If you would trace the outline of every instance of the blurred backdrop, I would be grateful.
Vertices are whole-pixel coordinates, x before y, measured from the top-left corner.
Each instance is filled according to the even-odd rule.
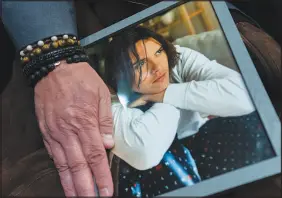
[[[141,26],[148,28],[161,35],[171,43],[195,50],[203,54],[211,60],[215,60],[221,64],[230,68],[238,71],[238,68],[232,54],[223,32],[221,28],[216,15],[210,2],[206,1],[195,1],[191,2],[188,2],[168,11],[163,12],[139,24]],[[87,47],[87,52],[92,62],[91,64],[103,79],[106,80],[107,76],[104,69],[104,58],[108,43],[113,38],[107,38],[89,45]]]

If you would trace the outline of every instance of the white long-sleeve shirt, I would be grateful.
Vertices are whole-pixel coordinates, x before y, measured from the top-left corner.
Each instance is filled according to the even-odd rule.
[[[135,168],[141,170],[145,170],[155,166],[159,163],[173,141],[176,134],[179,139],[187,137],[196,133],[203,124],[208,120],[207,116],[211,115],[223,117],[230,116],[239,116],[251,113],[255,110],[243,81],[241,75],[237,72],[208,59],[200,53],[188,48],[176,46],[176,50],[180,53],[180,59],[177,65],[173,69],[171,75],[171,83],[166,90],[163,103],[156,103],[148,111],[144,112],[135,108],[125,108],[120,104],[114,95],[112,99],[112,109],[114,128],[114,134],[115,146],[111,151],[116,155]]]

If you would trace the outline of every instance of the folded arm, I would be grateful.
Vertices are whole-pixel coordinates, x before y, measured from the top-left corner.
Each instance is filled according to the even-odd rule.
[[[181,48],[177,47],[181,53],[181,65],[176,69],[185,83],[175,84],[171,84],[167,89],[164,98],[164,103],[168,103],[180,108],[199,112],[206,115],[211,115],[224,117],[231,116],[238,116],[251,113],[255,110],[244,83],[241,75],[237,72],[219,64],[215,61],[211,61],[202,54],[188,48]]]
[[[158,103],[154,104],[148,111],[144,112],[138,109],[132,108],[125,108],[118,102],[112,104],[112,109],[114,128],[114,134],[115,146],[112,151],[116,155],[135,168],[139,170],[145,170],[153,167],[157,165],[174,140],[176,133],[180,116],[180,111],[171,105]]]

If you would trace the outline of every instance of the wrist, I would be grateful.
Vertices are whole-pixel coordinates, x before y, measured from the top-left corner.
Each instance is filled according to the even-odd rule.
[[[44,78],[51,72],[59,66],[63,67],[63,68],[67,67],[67,65],[75,63],[83,62],[88,63],[89,60],[88,59],[87,55],[83,54],[76,54],[74,55],[66,58],[65,61],[61,61],[65,59],[63,59],[59,57],[58,59],[54,59],[52,63],[47,65],[35,65],[35,67],[31,69],[32,71],[27,72],[24,74],[28,73],[26,76],[28,77],[30,84],[30,85],[34,87],[36,84]],[[55,61],[58,60],[60,61]]]
[[[67,83],[63,80],[69,77],[73,77],[80,71],[91,68],[92,69],[90,65],[86,62],[72,63],[68,64],[66,60],[62,60],[59,65],[57,65],[55,69],[47,74],[47,75],[38,82],[33,88],[37,90],[40,89],[47,84],[53,83],[51,84],[56,84],[56,86],[60,86],[61,83]]]

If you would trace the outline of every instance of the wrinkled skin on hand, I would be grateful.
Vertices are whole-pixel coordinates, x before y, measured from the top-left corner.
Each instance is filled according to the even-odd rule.
[[[113,193],[113,184],[105,148],[111,148],[114,144],[112,136],[112,120],[110,94],[108,89],[96,72],[90,67],[88,63],[81,63],[67,64],[61,61],[61,64],[38,83],[35,88],[35,107],[40,129],[41,129],[45,145],[58,170],[63,188],[66,196],[97,196],[97,192],[94,192],[94,176],[99,190],[100,196],[111,196]]]

